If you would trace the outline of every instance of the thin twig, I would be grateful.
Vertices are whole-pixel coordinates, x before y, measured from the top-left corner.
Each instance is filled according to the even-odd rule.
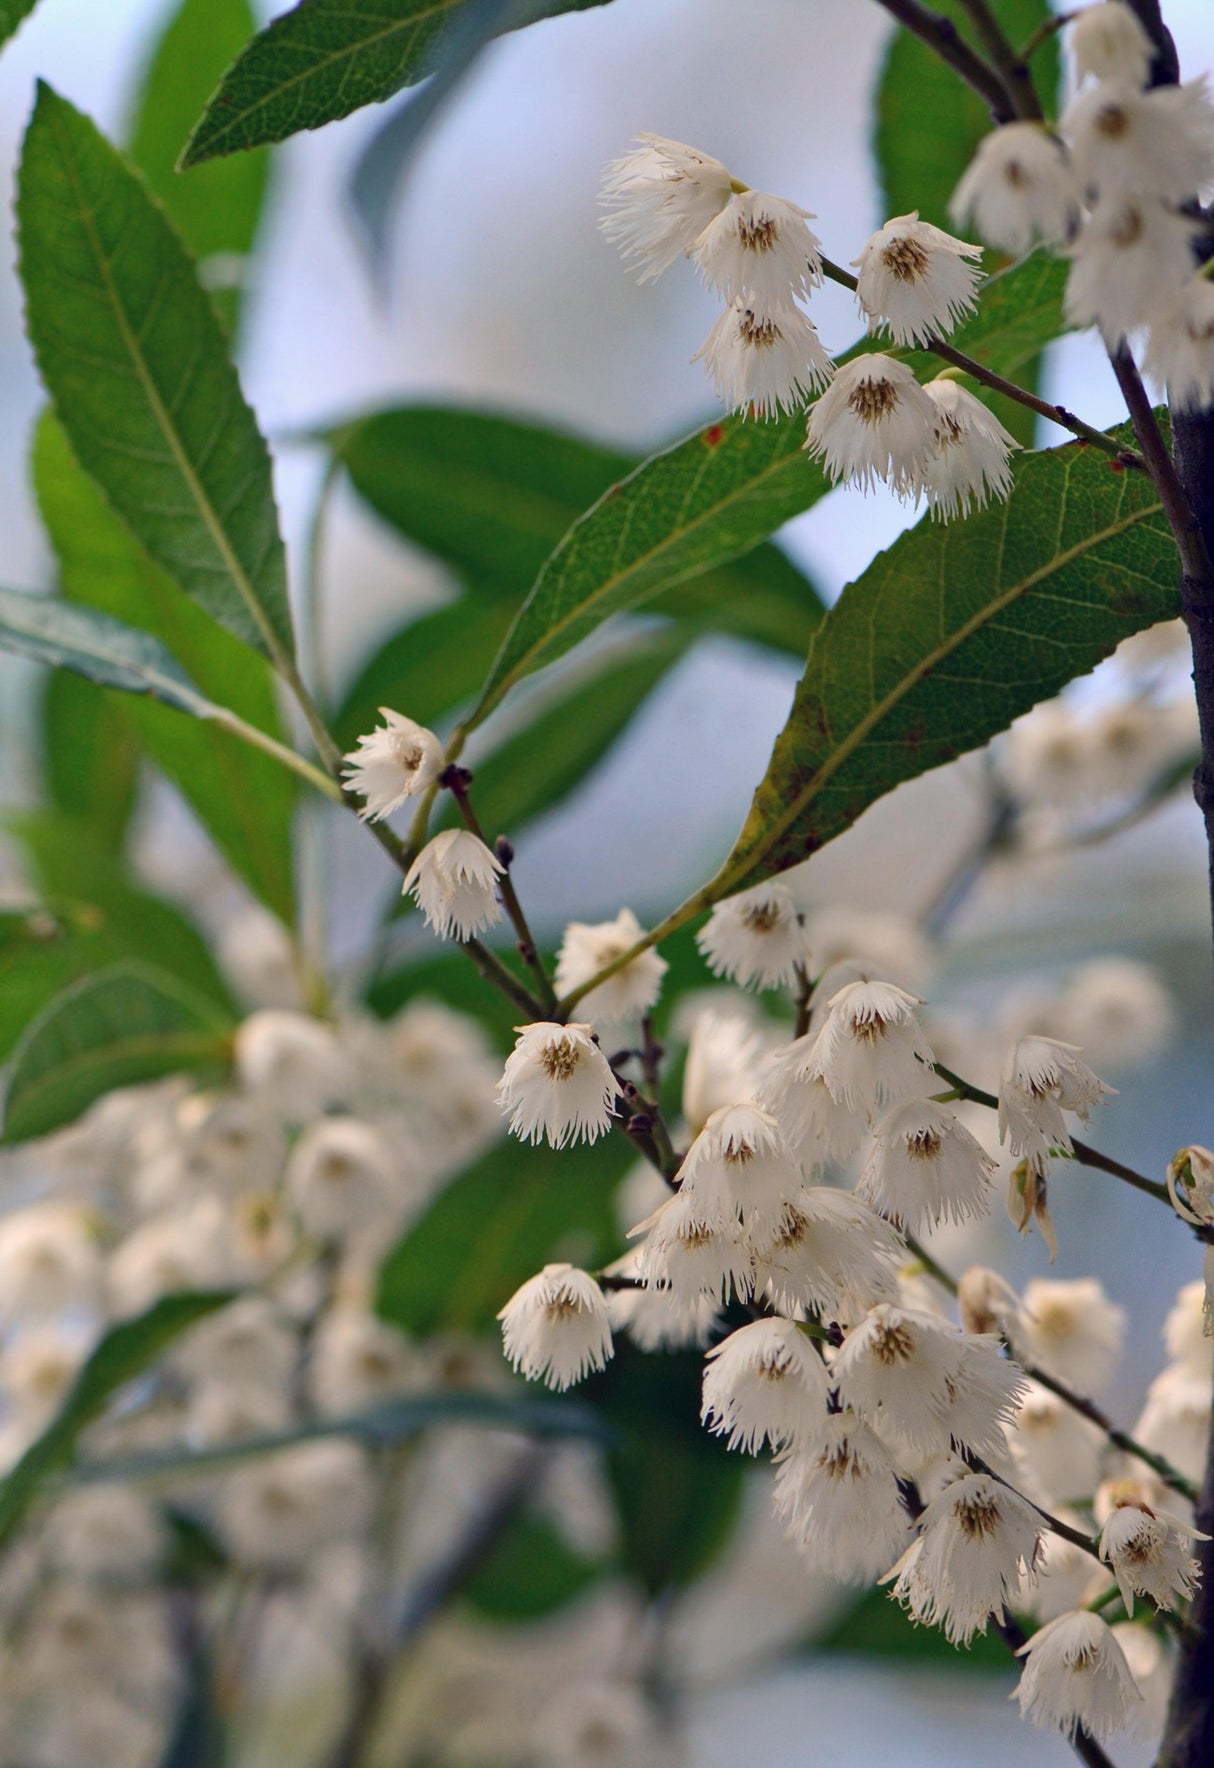
[[[998,71],[974,51],[960,35],[952,18],[931,11],[916,0],[877,0],[878,4],[948,65],[986,102],[996,123],[1009,121],[1016,113],[1015,102]]]
[[[509,865],[514,853],[507,842],[504,854],[499,843],[495,853],[503,868],[497,887],[503,905],[517,935],[519,953],[534,977],[537,995],[546,1015],[550,1015],[556,1003],[556,995],[512,881]],[[440,776],[439,783],[450,791],[467,829],[485,845],[489,846],[469,796],[472,775],[464,768],[451,763]]]
[[[986,0],[961,0],[961,4],[969,17],[983,49],[1000,76],[1011,98],[1018,115],[1029,120],[1043,120],[1043,112],[1026,59],[1018,54]]]

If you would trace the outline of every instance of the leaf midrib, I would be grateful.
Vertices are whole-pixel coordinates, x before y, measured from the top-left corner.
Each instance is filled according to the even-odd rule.
[[[276,633],[266,618],[239,559],[232,550],[224,530],[184,450],[128,320],[95,223],[95,215],[79,178],[69,139],[52,112],[64,166],[78,202],[78,208],[100,276],[126,349],[155,419],[218,552],[273,660],[281,670],[288,661]]]
[[[219,151],[218,144],[260,109],[318,75],[366,50],[387,42],[396,34],[412,31],[451,10],[461,0],[436,0],[435,4],[407,19],[395,20],[384,29],[362,39],[357,44],[326,55],[310,63],[306,69],[275,85],[269,93],[264,93],[230,118],[223,128],[214,130],[202,138],[207,151],[206,158]],[[187,148],[183,163],[187,166],[192,163],[191,144]],[[272,28],[271,24],[263,35],[268,37]]]
[[[833,749],[807,783],[787,803],[781,814],[764,828],[762,839],[750,846],[737,859],[733,854],[707,888],[712,898],[729,893],[735,879],[748,873],[766,856],[843,764],[847,762],[882,720],[939,663],[999,613],[1075,559],[1088,554],[1105,541],[1162,512],[1162,505],[1156,500],[1056,554],[1047,563],[1017,581],[955,630],[951,636],[918,660]]]

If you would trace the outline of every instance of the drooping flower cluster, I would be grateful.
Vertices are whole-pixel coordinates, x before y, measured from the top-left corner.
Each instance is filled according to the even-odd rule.
[[[807,446],[833,479],[850,479],[866,490],[884,480],[902,497],[924,497],[933,513],[947,519],[1008,491],[1011,481],[1008,458],[1015,441],[980,401],[950,379],[921,386],[908,364],[879,352],[863,351],[835,365],[802,307],[824,278],[820,243],[807,224],[814,216],[784,199],[758,193],[741,183],[718,161],[692,147],[647,135],[634,152],[607,167],[603,197],[610,210],[602,228],[648,280],[685,254],[728,304],[695,359],[704,359],[723,404],[761,418],[801,408],[818,395],[809,417]],[[974,263],[982,250],[910,214],[890,218],[868,241],[854,263],[856,300],[872,334],[886,333],[895,346],[912,347],[952,332],[975,308],[981,276]]]

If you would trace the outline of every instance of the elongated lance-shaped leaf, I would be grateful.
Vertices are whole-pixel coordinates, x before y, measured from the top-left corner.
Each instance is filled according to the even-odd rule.
[[[369,104],[383,100],[434,71],[442,63],[446,40],[466,9],[467,0],[359,0],[303,0],[256,37],[225,75],[182,154],[182,166],[283,139],[302,130],[318,128]],[[498,30],[516,29],[540,20],[604,4],[607,0],[514,0]]]
[[[101,685],[155,698],[181,711],[208,718],[215,710],[189,679],[176,660],[157,639],[95,610],[54,597],[36,596],[0,588],[0,646],[54,667],[64,667]]]
[[[181,1071],[218,1069],[229,1053],[232,1022],[218,1008],[161,971],[136,963],[125,963],[83,979],[53,999],[25,1033],[13,1054],[5,1101],[2,1142],[10,1144],[45,1134],[75,1120],[96,1098],[109,1091]]]
[[[233,1296],[227,1291],[198,1291],[165,1295],[142,1314],[111,1327],[84,1363],[58,1414],[0,1483],[0,1553],[7,1547],[49,1481],[70,1469],[82,1432],[98,1417],[116,1392],[139,1375],[189,1327],[228,1303]]]
[[[0,47],[8,41],[34,9],[38,0],[0,0]]]
[[[505,640],[466,727],[480,723],[518,680],[565,653],[612,614],[643,604],[666,589],[747,552],[832,488],[820,465],[806,458],[804,416],[793,413],[766,423],[727,417],[644,463],[620,483],[611,487],[572,528],[545,564]],[[996,373],[1010,374],[1064,328],[1058,270],[1037,255],[990,282],[976,316],[953,342]],[[938,372],[938,360],[922,352],[889,350],[910,362],[922,379]],[[865,340],[850,354],[879,348],[879,341]]]
[[[53,412],[47,410],[35,426],[31,461],[36,497],[58,564],[63,595],[160,637],[203,697],[279,741],[283,735],[273,676],[265,660],[205,615],[149,558],[76,459]],[[251,747],[215,720],[184,719],[145,699],[120,704],[144,751],[181,792],[230,865],[263,903],[289,925],[295,913],[292,819],[297,798],[294,777],[275,760]]]
[[[18,188],[18,234],[28,325],[38,364],[75,453],[157,564],[216,620],[282,666],[289,667],[293,649],[284,556],[266,446],[241,392],[219,321],[176,232],[139,177],[84,116],[43,84],[25,139]]]
[[[896,786],[981,745],[1076,676],[1090,670],[1130,634],[1180,612],[1176,553],[1153,486],[1144,475],[1119,469],[1103,453],[1070,444],[1022,459],[1009,501],[951,525],[924,521],[885,552],[841,596],[812,639],[807,668],[740,837],[706,894],[713,900],[795,865],[853,824],[870,803]]]

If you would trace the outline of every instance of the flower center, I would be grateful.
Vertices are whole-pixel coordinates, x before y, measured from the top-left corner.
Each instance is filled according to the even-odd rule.
[[[763,254],[773,250],[778,242],[778,227],[773,217],[765,214],[758,214],[748,220],[739,220],[737,232],[738,242],[742,250]]]
[[[393,744],[394,759],[404,772],[411,774],[417,771],[424,759],[424,748],[415,740],[398,734],[395,738]]]
[[[894,241],[882,250],[881,259],[884,266],[897,281],[911,284],[926,277],[930,262],[928,252],[919,241],[906,237]]]
[[[1129,133],[1131,125],[1129,114],[1121,104],[1109,103],[1099,109],[1095,119],[1096,132],[1109,140],[1121,139]]]
[[[999,1507],[990,1497],[981,1499],[971,1498],[957,1505],[954,1512],[958,1524],[963,1534],[972,1541],[984,1539],[997,1533],[1001,1521]]]
[[[573,1075],[580,1061],[580,1052],[576,1044],[567,1037],[560,1037],[544,1047],[540,1055],[540,1064],[549,1079],[560,1082],[567,1080]]]
[[[886,1323],[873,1334],[872,1349],[875,1360],[887,1368],[909,1360],[915,1349],[914,1335],[904,1326]]]
[[[739,319],[739,336],[744,343],[757,349],[770,348],[781,340],[782,334],[779,327],[774,320],[767,318],[760,318],[751,310],[747,309],[742,312]]]
[[[887,380],[870,378],[860,382],[850,394],[847,403],[849,408],[862,423],[869,425],[879,424],[896,410],[899,402],[898,389]]]
[[[914,1159],[929,1161],[936,1159],[941,1151],[942,1139],[938,1131],[927,1128],[921,1128],[909,1134],[905,1140],[908,1155]]]
[[[763,934],[773,931],[780,922],[780,912],[778,904],[773,901],[748,905],[742,916],[743,925],[750,931]]]

